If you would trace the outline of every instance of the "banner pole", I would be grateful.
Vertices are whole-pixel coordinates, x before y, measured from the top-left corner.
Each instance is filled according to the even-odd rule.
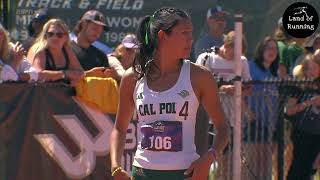
[[[236,78],[236,81],[234,82],[235,90],[234,96],[235,106],[234,105],[235,111],[235,125],[233,131],[234,131],[233,136],[233,144],[234,142],[233,151],[233,176],[232,180],[240,180],[241,178],[241,99],[242,101],[241,94],[242,94],[241,89],[242,84],[241,79],[242,78]],[[234,19],[235,17],[235,34],[234,55],[235,61],[236,61],[234,69],[237,77],[241,77],[242,63],[239,61],[241,61],[242,49],[242,14],[235,14]]]

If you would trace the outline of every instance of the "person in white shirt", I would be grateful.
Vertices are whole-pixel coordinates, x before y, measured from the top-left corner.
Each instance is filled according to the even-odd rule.
[[[10,42],[10,39],[8,33],[4,27],[0,24],[0,81],[16,81],[20,80],[27,81],[37,81],[38,79],[38,73],[31,65],[26,59],[24,55],[24,48],[23,48],[21,43],[18,42],[14,44]]]
[[[205,52],[205,53],[200,54],[196,62],[198,64],[204,65],[206,67],[215,75],[221,78],[223,78],[223,80],[230,80],[236,76],[235,71],[235,63],[236,63],[234,59],[234,37],[235,39],[234,31],[230,31],[225,38],[223,46],[218,49],[218,52],[215,51],[210,53]],[[245,56],[241,56],[242,75],[242,79],[247,80],[251,79],[248,62],[246,57]],[[245,52],[245,49],[246,45],[244,39],[243,41],[243,52]]]
[[[225,81],[231,80],[236,77],[235,68],[236,62],[234,58],[234,47],[235,35],[234,31],[230,31],[226,36],[224,40],[224,44],[220,48],[216,49],[212,52],[207,53],[207,52],[200,54],[196,62],[196,63],[204,66],[216,77],[220,79],[221,78]],[[220,88],[220,92],[224,92],[220,94],[221,101],[226,118],[229,122],[231,129],[234,127],[234,122],[235,118],[233,108],[234,104],[233,101],[234,85],[221,85]],[[227,161],[231,159],[231,153],[225,153],[223,157],[220,162],[216,178],[221,179],[227,178],[231,174],[227,174],[233,171],[229,168],[233,165]],[[248,62],[245,56],[241,56],[241,63],[242,71],[241,76],[243,80],[249,80],[251,79]],[[245,95],[249,93],[251,88],[243,87],[243,94]],[[242,41],[242,49],[243,55],[246,48],[246,44],[244,38]],[[201,117],[207,117],[202,115]],[[228,150],[228,149],[225,149],[225,152]]]

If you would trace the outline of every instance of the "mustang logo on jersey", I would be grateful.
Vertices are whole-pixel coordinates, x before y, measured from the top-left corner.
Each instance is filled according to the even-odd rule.
[[[178,93],[177,94],[181,96],[183,98],[185,98],[190,95],[189,91],[185,90],[183,90]]]
[[[142,99],[143,99],[143,93],[139,93],[136,98],[137,100]]]

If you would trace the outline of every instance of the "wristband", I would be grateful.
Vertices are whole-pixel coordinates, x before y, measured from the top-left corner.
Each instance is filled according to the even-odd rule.
[[[122,170],[122,167],[117,167],[116,169],[112,171],[111,175],[113,176],[118,172]]]

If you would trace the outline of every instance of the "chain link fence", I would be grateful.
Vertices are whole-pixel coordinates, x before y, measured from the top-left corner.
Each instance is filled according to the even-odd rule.
[[[243,92],[242,103],[242,119],[241,126],[242,132],[241,143],[241,179],[246,180],[277,180],[286,179],[293,159],[293,145],[291,140],[293,128],[293,124],[285,114],[284,110],[290,97],[311,97],[320,94],[319,85],[319,81],[303,80],[288,80],[284,81],[272,79],[267,81],[252,81],[243,83],[246,88]],[[211,179],[220,180],[232,180],[232,141],[226,148],[222,157],[212,167]],[[232,131],[234,127],[234,99],[233,94],[222,92],[219,93],[225,116],[228,121],[231,132],[230,136],[232,136]],[[310,86],[317,87],[310,91],[301,91],[298,95],[295,89],[298,88],[305,89]],[[314,179],[317,180],[320,178],[316,174],[316,170],[314,170]],[[214,127],[211,132],[208,133],[214,136]],[[220,82],[220,84],[229,84],[225,82]],[[310,115],[305,114],[305,117]]]

